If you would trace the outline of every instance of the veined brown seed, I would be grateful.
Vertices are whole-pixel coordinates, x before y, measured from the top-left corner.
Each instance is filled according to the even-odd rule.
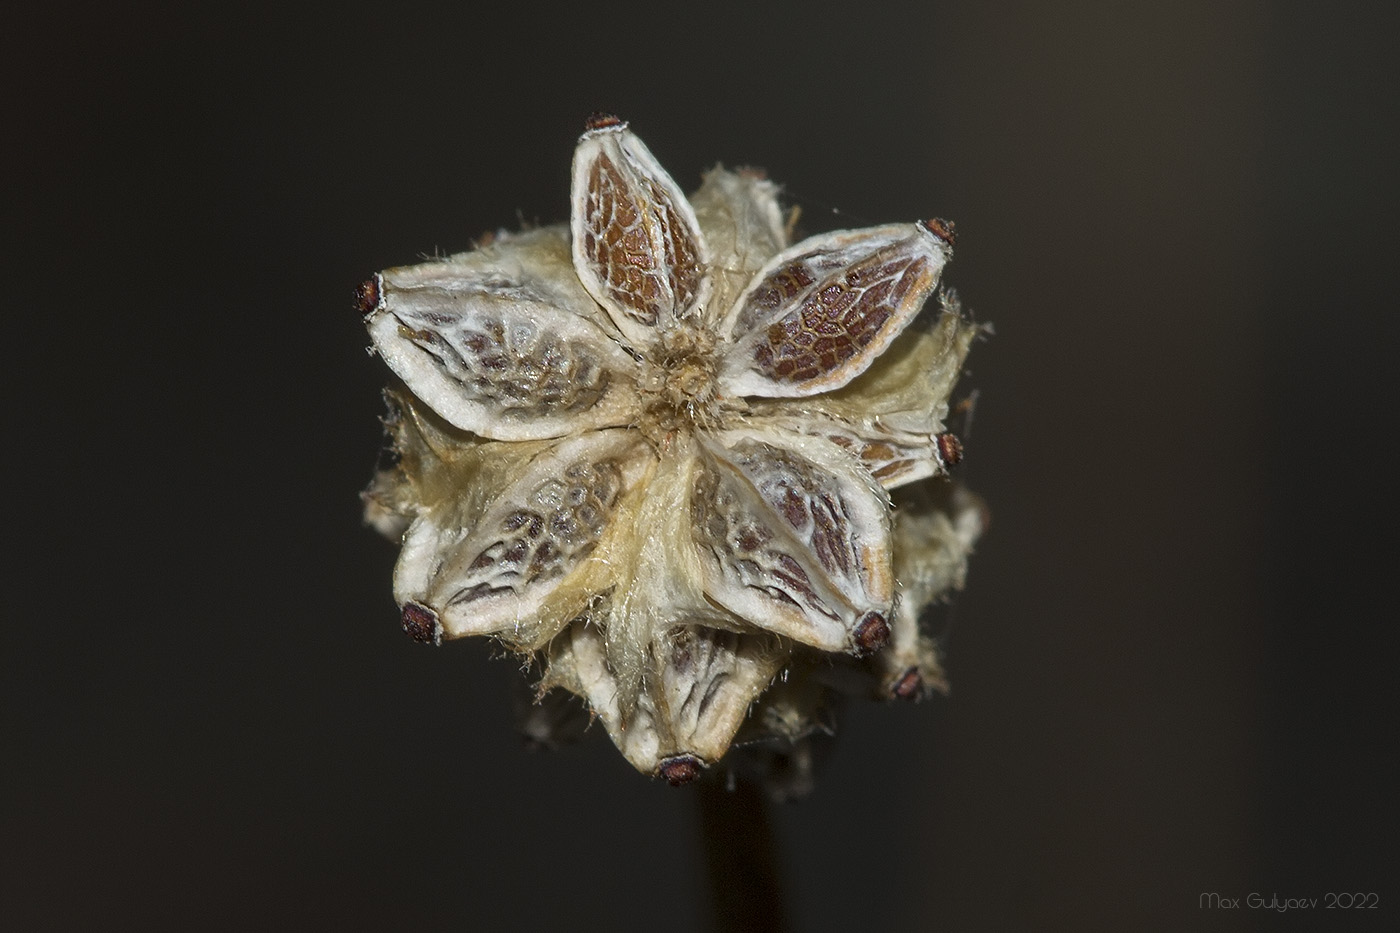
[[[916,320],[951,258],[952,223],[936,220],[830,232],[793,244],[773,185],[761,171],[714,169],[688,198],[622,119],[597,113],[589,118],[573,159],[570,224],[484,238],[473,251],[377,274],[355,293],[376,350],[406,387],[391,394],[391,450],[364,496],[368,520],[403,544],[393,582],[405,632],[423,643],[478,633],[494,637],[544,671],[537,694],[560,688],[583,698],[624,756],[641,772],[681,785],[721,762],[742,728],[747,742],[799,744],[823,723],[826,687],[809,673],[838,667],[870,696],[916,697],[939,672],[936,648],[917,625],[921,607],[962,585],[968,553],[985,523],[984,506],[946,477],[962,448],[943,422],[964,358],[980,331],[946,295],[931,320]]]

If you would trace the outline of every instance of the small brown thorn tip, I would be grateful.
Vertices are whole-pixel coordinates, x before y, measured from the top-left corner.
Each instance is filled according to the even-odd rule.
[[[690,783],[700,776],[703,766],[698,758],[690,754],[683,754],[665,758],[659,763],[657,771],[658,775],[663,778],[672,786],[679,786]]]
[[[416,602],[408,602],[402,608],[401,620],[404,631],[415,641],[426,644],[440,644],[442,636],[442,628],[436,613],[431,609]]]
[[[939,218],[933,218],[919,222],[923,227],[935,236],[947,243],[950,247],[954,245],[956,240],[956,234],[954,224],[950,221]]]
[[[889,641],[891,631],[884,616],[877,612],[868,612],[855,628],[853,635],[856,654],[862,657],[870,655],[884,647]]]
[[[959,463],[963,456],[963,448],[961,442],[954,434],[946,432],[937,435],[936,440],[939,455],[945,467],[951,468]]]
[[[616,126],[622,125],[624,121],[621,118],[614,114],[603,112],[593,112],[585,121],[585,131],[594,131]]]
[[[891,696],[896,699],[909,700],[917,700],[923,691],[924,683],[918,668],[912,667],[903,673],[890,689]]]
[[[362,316],[367,316],[378,308],[381,300],[381,276],[377,274],[363,282],[357,287],[355,293],[356,305]]]

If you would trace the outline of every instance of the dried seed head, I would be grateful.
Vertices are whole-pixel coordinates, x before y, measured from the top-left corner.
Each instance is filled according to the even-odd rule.
[[[812,672],[844,677],[865,695],[908,698],[938,684],[937,651],[917,629],[921,606],[960,583],[981,522],[974,499],[893,507],[888,493],[948,483],[962,447],[944,428],[951,394],[977,329],[949,295],[939,302],[933,327],[911,326],[951,260],[952,224],[937,220],[837,231],[792,244],[775,185],[756,170],[713,169],[690,199],[619,116],[590,116],[573,158],[570,225],[486,237],[470,252],[383,272],[361,285],[355,298],[379,355],[404,384],[387,425],[400,459],[383,464],[364,500],[373,526],[403,544],[393,583],[404,630],[418,642],[486,634],[545,670],[538,694],[556,688],[579,697],[636,769],[684,785],[721,760],[736,738],[779,744],[769,762],[802,760],[805,787],[812,763],[799,746],[827,726],[833,686]],[[530,734],[553,737],[553,720],[535,716]]]

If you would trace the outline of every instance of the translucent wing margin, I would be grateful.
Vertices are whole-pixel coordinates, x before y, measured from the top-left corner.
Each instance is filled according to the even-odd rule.
[[[656,342],[658,329],[664,330],[706,303],[712,286],[708,274],[709,256],[694,211],[681,190],[624,122],[588,131],[581,137],[574,157],[571,219],[574,265],[580,281],[631,344],[641,350]]]
[[[590,594],[563,587],[599,544],[626,489],[635,484],[653,461],[648,448],[632,431],[612,430],[592,433],[547,446],[530,459],[494,465],[497,476],[476,478],[479,485],[494,481],[498,487],[483,503],[465,502],[469,514],[461,514],[461,500],[450,499],[418,518],[407,532],[395,577],[395,595],[401,606],[414,605],[433,612],[447,637],[492,633],[515,645],[534,647],[553,636],[562,625],[581,611]],[[561,591],[568,605],[553,605],[556,591]]]
[[[365,319],[375,348],[413,393],[454,426],[497,440],[528,440],[554,437],[579,430],[627,424],[633,416],[637,362],[589,318],[594,303],[579,289],[567,290],[535,270],[559,239],[558,232],[541,233],[495,247],[487,253],[389,270],[367,283],[376,298]]]
[[[802,241],[774,257],[756,276],[724,322],[720,336],[732,344],[720,374],[722,389],[732,395],[779,397],[807,396],[839,388],[858,376],[895,339],[921,308],[951,254],[946,242],[919,223],[831,233]]]
[[[706,444],[697,472],[691,502],[691,515],[708,597],[747,623],[824,650],[865,654],[880,647],[889,633],[887,622],[893,598],[888,508],[882,492],[847,452],[820,438],[802,439],[800,449],[782,446],[782,439],[733,430]]]
[[[945,475],[960,455],[960,443],[945,431],[950,397],[970,346],[983,329],[961,318],[955,300],[947,299],[943,315],[930,328],[918,324],[906,330],[865,372],[843,388],[808,399],[803,411],[795,412],[790,402],[756,399],[751,402],[750,421],[762,429],[827,438],[856,456],[885,489],[893,489],[930,476]]]

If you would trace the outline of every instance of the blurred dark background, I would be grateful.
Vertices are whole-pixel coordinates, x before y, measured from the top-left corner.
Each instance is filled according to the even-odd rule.
[[[11,534],[0,741],[0,925],[15,929],[706,929],[710,922],[691,794],[637,776],[601,737],[559,753],[527,754],[510,723],[512,664],[477,642],[424,650],[400,632],[389,588],[394,549],[360,524],[358,499],[380,443],[382,363],[368,356],[351,289],[371,271],[466,247],[485,230],[566,218],[569,157],[586,113],[622,113],[687,190],[715,162],[766,166],[813,231],[938,215],[958,222],[958,256],[945,278],[998,336],[975,348],[963,390],[981,392],[964,472],[994,513],[946,632],[953,695],[916,706],[854,708],[816,794],[778,812],[791,917],[800,930],[1231,929],[1393,927],[1400,898],[1397,827],[1396,444],[1396,24],[1385,8],[1189,0],[1180,3],[643,5],[211,6],[201,13],[144,5],[85,10],[51,4],[8,15],[3,70],[7,463]],[[1244,897],[1323,898],[1330,892],[1377,893],[1377,910],[1249,910]],[[1243,899],[1241,910],[1200,908],[1206,892]]]

